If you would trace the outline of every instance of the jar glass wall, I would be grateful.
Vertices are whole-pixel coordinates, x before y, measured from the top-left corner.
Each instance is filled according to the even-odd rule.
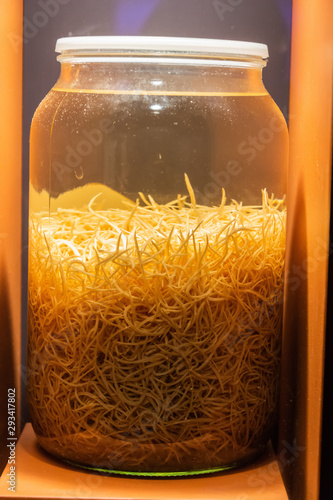
[[[133,473],[185,473],[228,468],[249,460],[264,449],[275,423],[280,361],[285,240],[285,181],[287,162],[287,128],[282,115],[263,85],[261,74],[267,51],[265,46],[240,42],[206,41],[205,50],[200,49],[197,40],[186,42],[193,47],[173,45],[173,39],[163,39],[164,46],[151,51],[147,39],[92,38],[61,40],[61,77],[35,112],[31,130],[30,182],[29,319],[29,406],[34,429],[41,445],[55,455],[83,465]]]

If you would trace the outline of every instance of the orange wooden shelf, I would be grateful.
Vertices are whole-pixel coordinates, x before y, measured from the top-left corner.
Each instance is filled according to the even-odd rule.
[[[141,500],[215,500],[219,499],[228,500],[288,500],[276,458],[271,452],[252,465],[232,472],[221,475],[181,479],[149,479],[121,478],[91,473],[71,467],[53,458],[42,450],[37,443],[31,424],[27,424],[16,446],[16,492],[9,492],[7,483],[9,470],[8,464],[0,479],[0,498],[39,499],[53,499],[60,498],[64,500],[76,499]]]

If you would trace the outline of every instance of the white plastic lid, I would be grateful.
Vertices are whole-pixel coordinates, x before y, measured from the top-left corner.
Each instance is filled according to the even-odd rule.
[[[268,57],[268,49],[267,45],[261,43],[227,40],[196,38],[141,36],[85,36],[81,37],[67,37],[58,39],[56,45],[56,52],[71,51],[83,52],[90,51],[143,51],[206,54],[241,56],[253,56],[265,59]]]

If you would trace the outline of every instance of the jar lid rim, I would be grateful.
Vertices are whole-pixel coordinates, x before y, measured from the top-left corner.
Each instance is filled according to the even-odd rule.
[[[230,40],[198,38],[172,37],[146,36],[81,36],[77,37],[65,37],[57,40],[55,51],[60,53],[64,51],[89,51],[93,50],[98,51],[103,51],[107,50],[139,52],[143,51],[156,52],[200,54],[214,54],[218,56],[224,55],[243,56],[253,56],[260,57],[264,59],[268,58],[268,49],[267,45],[261,43]]]

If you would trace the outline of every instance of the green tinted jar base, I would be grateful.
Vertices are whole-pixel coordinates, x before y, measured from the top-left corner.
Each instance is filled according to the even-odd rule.
[[[170,454],[173,445],[180,449],[180,443],[173,443],[168,446],[155,445],[154,447],[137,443],[137,447],[133,448],[130,453],[117,450],[118,440],[108,441],[91,440],[78,436],[64,436],[57,438],[47,438],[40,436],[36,433],[37,440],[42,448],[53,456],[70,465],[95,473],[128,477],[156,478],[191,477],[227,472],[231,470],[251,463],[266,452],[271,433],[268,428],[265,436],[250,446],[235,450],[231,447],[227,448],[224,443],[216,439],[200,450],[191,448],[190,443],[182,442],[181,451],[177,457]]]
[[[181,477],[181,478],[201,476],[232,471],[233,470],[244,466],[252,462],[262,456],[267,448],[267,446],[263,447],[263,448],[252,453],[246,457],[231,463],[218,467],[205,468],[186,471],[141,471],[115,470],[106,468],[89,466],[77,463],[66,459],[62,459],[64,462],[74,467],[90,471],[95,473],[128,477],[141,478],[176,478]]]

